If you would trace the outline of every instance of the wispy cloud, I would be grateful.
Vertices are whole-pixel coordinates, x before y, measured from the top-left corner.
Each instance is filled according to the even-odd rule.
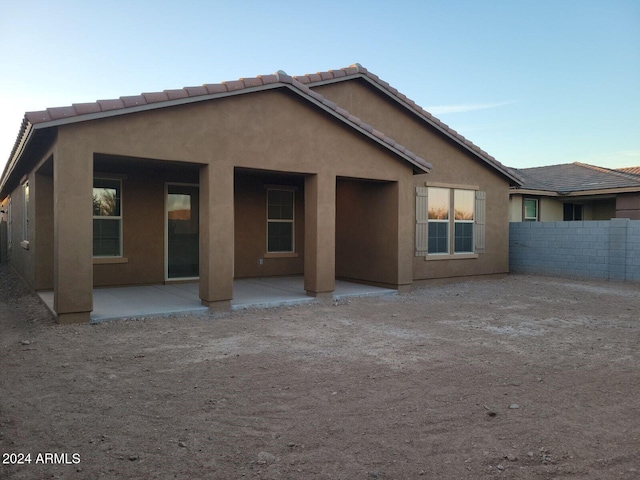
[[[438,115],[454,113],[461,113],[479,110],[496,108],[516,103],[515,101],[509,101],[503,102],[477,104],[468,104],[446,105],[434,106],[426,107],[426,110],[435,115]]]

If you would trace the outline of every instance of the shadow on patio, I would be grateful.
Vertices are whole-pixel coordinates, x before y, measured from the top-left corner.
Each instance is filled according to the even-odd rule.
[[[198,282],[192,283],[104,288],[93,289],[94,310],[91,314],[92,323],[121,318],[182,314],[206,313],[209,309],[201,304],[198,292],[199,287]],[[316,299],[306,295],[304,288],[304,280],[302,276],[285,276],[281,277],[234,279],[234,299],[230,302],[233,310],[247,308],[263,308],[311,302]],[[337,280],[333,294],[334,300],[354,296],[384,295],[397,294],[396,290]],[[54,291],[43,291],[38,293],[43,302],[53,312]]]

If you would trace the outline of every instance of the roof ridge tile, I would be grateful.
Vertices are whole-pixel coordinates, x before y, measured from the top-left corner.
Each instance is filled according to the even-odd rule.
[[[157,103],[167,101],[169,100],[169,97],[165,91],[161,92],[157,92],[145,93],[142,94],[146,100],[147,104]]]
[[[203,87],[207,90],[208,94],[215,94],[228,92],[228,88],[226,84],[224,83],[217,83],[213,84],[204,84]]]
[[[77,115],[75,108],[72,106],[67,106],[65,107],[59,107],[47,108],[47,111],[51,119],[55,120],[63,118],[72,117]]]
[[[145,97],[142,95],[134,95],[132,96],[124,96],[120,97],[125,106],[125,108],[138,106],[140,105],[144,105],[147,103]]]
[[[186,98],[189,96],[186,90],[184,89],[172,89],[170,90],[164,90],[164,94],[165,92],[169,98],[169,100],[174,100]]]
[[[75,110],[77,115],[83,115],[88,114],[97,113],[101,112],[100,106],[95,102],[91,102],[87,103],[77,103],[71,104]]]
[[[190,87],[184,87],[183,90],[188,93],[186,94],[190,97],[192,97],[204,95],[208,94],[206,87],[202,86],[192,86]]]
[[[119,98],[117,99],[112,99],[98,100],[97,103],[100,107],[103,112],[106,111],[116,110],[125,108],[124,102]]]

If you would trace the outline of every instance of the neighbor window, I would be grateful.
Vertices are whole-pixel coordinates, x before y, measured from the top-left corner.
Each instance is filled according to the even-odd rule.
[[[95,178],[93,186],[93,256],[100,257],[122,256],[122,223],[121,200],[121,181],[113,179],[103,179]]]
[[[523,206],[524,212],[524,221],[538,221],[538,199],[525,198]]]
[[[23,240],[28,243],[29,239],[29,183],[27,180],[23,185],[24,208],[23,219]]]
[[[294,252],[294,191],[282,189],[269,189],[267,192],[267,253],[289,253]]]
[[[583,208],[582,204],[564,203],[563,206],[563,221],[579,221],[583,220]]]

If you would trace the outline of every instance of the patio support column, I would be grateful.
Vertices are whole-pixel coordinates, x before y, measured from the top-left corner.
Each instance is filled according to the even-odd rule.
[[[53,172],[53,214],[55,219],[53,231],[53,259],[54,309],[59,323],[89,323],[93,306],[93,232],[92,209],[93,179],[93,157],[91,152],[76,148],[71,143],[65,143],[61,131],[58,137],[58,145],[54,151]]]
[[[321,173],[306,177],[305,182],[305,247],[304,270],[304,285],[307,295],[318,297],[331,297],[335,287],[335,258],[336,182],[335,174]]]
[[[413,279],[414,235],[415,213],[414,214],[415,203],[413,179],[410,175],[409,177],[402,177],[394,186],[398,200],[398,273],[397,288],[400,293],[411,291]]]
[[[200,269],[199,292],[202,304],[215,309],[225,309],[230,307],[230,302],[233,297],[234,232],[234,171],[232,166],[221,166],[206,165],[201,168],[200,173]]]

